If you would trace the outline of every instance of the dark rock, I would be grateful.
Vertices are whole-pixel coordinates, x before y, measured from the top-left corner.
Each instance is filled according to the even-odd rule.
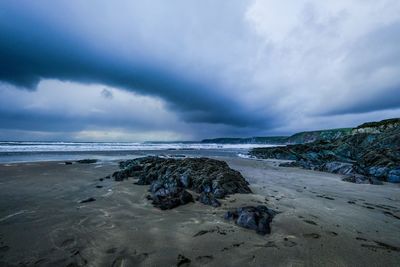
[[[341,179],[344,181],[359,184],[368,184],[369,182],[368,178],[363,175],[357,174],[350,174],[345,176]]]
[[[72,162],[67,161],[66,160],[65,165],[72,165]]]
[[[178,257],[177,261],[177,265],[178,267],[183,266],[189,266],[191,262],[191,260],[183,255],[179,254]]]
[[[187,196],[192,195],[184,189],[189,189],[194,191],[200,195],[199,199],[202,203],[214,206],[220,206],[218,199],[224,198],[227,195],[237,193],[252,193],[247,182],[240,173],[232,169],[223,161],[206,158],[185,158],[181,159],[150,157],[144,157],[119,163],[122,170],[116,172],[112,175],[116,181],[121,181],[133,176],[139,179],[135,184],[142,185],[150,185],[151,197],[155,206],[162,208],[171,208],[193,201]],[[183,196],[185,201],[180,200]]]
[[[195,237],[200,236],[206,234],[213,231],[208,230],[202,230],[198,232],[194,235],[192,236]]]
[[[88,198],[84,200],[80,201],[80,203],[86,203],[96,201],[96,199],[92,197],[91,197],[89,198]]]
[[[387,181],[389,182],[396,183],[400,183],[400,167],[397,168],[392,170],[391,170],[388,172],[388,176]]]
[[[95,163],[99,160],[95,159],[85,159],[81,160],[77,160],[76,162],[82,164],[90,164]]]
[[[264,206],[256,206],[258,207],[250,206],[246,207],[238,208],[235,210],[227,212],[224,217],[227,220],[233,220],[238,225],[245,228],[255,230],[259,234],[263,235],[271,233],[270,224],[274,216],[278,213]]]
[[[310,233],[306,234],[303,234],[304,237],[309,238],[318,239],[322,236],[320,234],[316,233]]]
[[[333,161],[331,161],[329,162],[323,163],[318,169],[321,171],[329,172],[334,173],[340,174],[344,174],[344,175],[353,173],[353,164],[349,163]]]
[[[363,175],[357,174],[350,174],[345,176],[341,179],[344,181],[359,184],[365,184],[382,185],[383,183],[381,181],[373,177],[367,177]]]
[[[115,181],[123,181],[123,180],[128,178],[129,176],[125,170],[120,170],[122,171],[117,171],[112,174],[112,178],[113,177]]]
[[[141,158],[137,159],[120,162],[119,165],[122,170],[114,172],[112,175],[115,181],[122,181],[129,178],[130,177],[134,177],[140,175],[141,171],[142,171],[144,166],[140,165],[142,159],[148,159],[146,158]]]
[[[211,205],[209,206],[217,207],[221,206],[221,203],[215,198],[214,194],[210,193],[208,193],[202,192],[199,196],[197,200],[206,205]]]
[[[152,200],[152,204],[156,207],[161,209],[162,210],[172,209],[181,205],[188,204],[186,203],[194,202],[193,197],[190,193],[180,188],[176,191],[168,192],[168,190],[161,189],[156,192],[156,193],[151,195],[150,197]]]
[[[312,225],[318,225],[315,221],[309,220],[302,220],[305,222]]]
[[[290,161],[292,162],[286,162],[279,164],[279,167],[301,167],[301,164],[299,162],[295,161]]]

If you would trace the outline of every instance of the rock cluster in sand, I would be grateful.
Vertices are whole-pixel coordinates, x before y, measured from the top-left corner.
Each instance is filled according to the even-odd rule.
[[[126,161],[120,163],[121,170],[113,174],[115,181],[121,181],[129,177],[139,178],[136,184],[141,185],[150,185],[150,194],[149,199],[153,200],[153,205],[161,209],[170,209],[194,201],[193,195],[186,190],[191,190],[198,194],[197,200],[204,204],[216,207],[220,206],[218,199],[222,199],[227,195],[237,193],[251,193],[248,183],[239,172],[232,169],[223,161],[213,159],[205,158],[168,159],[156,157],[145,157]]]
[[[228,195],[238,193],[252,193],[247,182],[239,172],[232,169],[228,166],[226,162],[208,158],[190,158],[178,159],[154,157],[146,157],[120,162],[120,166],[121,170],[116,172],[112,175],[116,181],[121,181],[130,177],[138,178],[137,185],[150,185],[148,198],[154,206],[163,210],[174,208],[194,201],[193,195],[186,190],[191,190],[198,194],[196,199],[201,203],[215,207],[219,207],[221,205],[218,199],[221,199]],[[270,232],[270,224],[276,212],[273,211],[264,206],[247,206],[228,211],[225,215],[225,220],[232,220],[238,225],[242,227],[254,230],[258,233],[264,235]]]

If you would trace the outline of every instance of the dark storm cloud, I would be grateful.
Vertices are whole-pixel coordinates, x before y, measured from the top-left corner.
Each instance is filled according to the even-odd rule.
[[[117,119],[99,115],[97,116],[83,117],[85,116],[78,117],[65,114],[54,114],[50,112],[42,112],[34,111],[36,112],[24,111],[8,111],[0,110],[1,114],[0,119],[0,129],[7,129],[43,131],[58,132],[68,132],[79,131],[84,129],[91,125],[106,125],[109,127],[115,127],[122,124],[127,128],[144,128],[148,129],[151,128],[151,124],[138,123],[136,120],[134,124],[128,119]]]
[[[238,126],[264,127],[268,125],[268,119],[264,116],[249,113],[249,109],[231,96],[222,93],[217,82],[212,80],[188,79],[185,73],[176,73],[171,66],[165,66],[160,62],[154,62],[148,61],[138,54],[129,59],[116,52],[96,48],[92,43],[76,33],[65,30],[38,17],[28,15],[11,6],[12,7],[3,11],[0,17],[0,79],[18,86],[29,89],[35,89],[41,79],[54,79],[75,81],[85,83],[98,83],[133,91],[146,95],[151,95],[160,97],[168,103],[170,108],[182,114],[182,118],[189,122],[196,122],[219,123]]]
[[[361,100],[357,99],[349,103],[346,103],[342,108],[336,108],[332,111],[325,113],[325,115],[335,115],[352,114],[356,114],[392,109],[396,109],[400,107],[400,85],[390,88],[386,88],[382,89],[386,94],[381,94],[377,93],[372,95],[368,94],[364,96],[360,95]],[[400,112],[398,115],[400,116]]]

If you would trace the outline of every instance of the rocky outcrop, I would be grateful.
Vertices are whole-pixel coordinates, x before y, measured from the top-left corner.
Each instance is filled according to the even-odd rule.
[[[278,213],[270,209],[265,206],[260,205],[255,207],[253,206],[242,207],[228,212],[224,216],[226,220],[232,220],[238,225],[245,228],[255,230],[259,234],[263,235],[271,233],[270,224],[274,216]]]
[[[322,140],[334,140],[350,134],[352,133],[352,128],[340,128],[338,129],[334,129],[315,131],[309,131],[301,132],[294,134],[290,136],[273,136],[259,137],[237,138],[223,138],[205,139],[200,142],[204,143],[229,144],[273,144],[277,145],[292,144],[299,144],[312,142]]]
[[[197,199],[202,203],[216,207],[221,203],[216,199],[221,199],[230,194],[239,193],[251,193],[248,183],[240,173],[230,168],[226,162],[207,158],[189,158],[179,159],[152,157],[145,157],[132,160],[126,161],[120,163],[121,170],[116,172],[112,175],[116,181],[121,181],[130,177],[138,178],[137,185],[150,185],[150,194],[149,199],[153,200],[153,205],[162,209],[170,209],[193,201],[193,195],[186,190],[193,191],[199,195]]]
[[[381,181],[394,182],[400,182],[400,119],[393,119],[380,122],[363,124],[353,130],[353,134],[329,141],[318,141],[306,144],[288,145],[284,147],[258,148],[253,149],[250,154],[258,158],[272,158],[296,161],[296,165],[309,169],[324,171],[347,175],[347,181],[362,181],[377,184]],[[357,177],[349,178],[349,176],[357,174]]]
[[[365,133],[375,133],[373,134],[385,132],[392,129],[399,128],[400,126],[400,118],[392,118],[394,119],[381,120],[383,121],[375,122],[369,122],[362,124],[358,126],[352,130],[352,134]]]
[[[150,185],[148,198],[154,206],[163,210],[174,208],[194,201],[193,193],[197,195],[196,200],[206,205],[217,207],[221,205],[220,200],[228,195],[238,193],[252,193],[247,182],[240,173],[230,168],[226,162],[207,158],[185,158],[181,159],[150,157],[146,157],[120,162],[121,170],[116,172],[112,175],[116,181],[121,181],[132,177],[137,179],[136,185]],[[265,206],[247,206],[228,211],[224,216],[225,219],[234,221],[237,225],[245,228],[254,230],[259,234],[264,235],[271,232],[270,223],[277,212],[269,209]]]
[[[308,143],[318,141],[329,141],[338,139],[351,134],[352,130],[352,128],[340,128],[336,129],[323,130],[315,131],[310,131],[300,132],[293,135],[289,137],[288,138],[286,142],[288,144],[297,144]]]

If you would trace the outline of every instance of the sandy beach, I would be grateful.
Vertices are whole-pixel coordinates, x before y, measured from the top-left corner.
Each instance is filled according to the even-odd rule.
[[[118,169],[118,161],[101,161],[95,164],[78,164],[66,165],[62,162],[15,163],[0,165],[0,266],[207,266],[398,266],[400,259],[400,186],[396,184],[372,185],[343,182],[340,175],[293,168],[278,167],[278,161],[218,157],[243,174],[254,194],[237,194],[227,197],[219,208],[204,205],[198,202],[163,211],[153,207],[146,198],[148,186],[133,185],[134,179],[118,182],[104,178]],[[264,204],[280,213],[273,219],[271,234],[263,236],[224,220],[223,215],[229,209],[241,206]],[[96,201],[85,203],[79,202],[91,197]]]

